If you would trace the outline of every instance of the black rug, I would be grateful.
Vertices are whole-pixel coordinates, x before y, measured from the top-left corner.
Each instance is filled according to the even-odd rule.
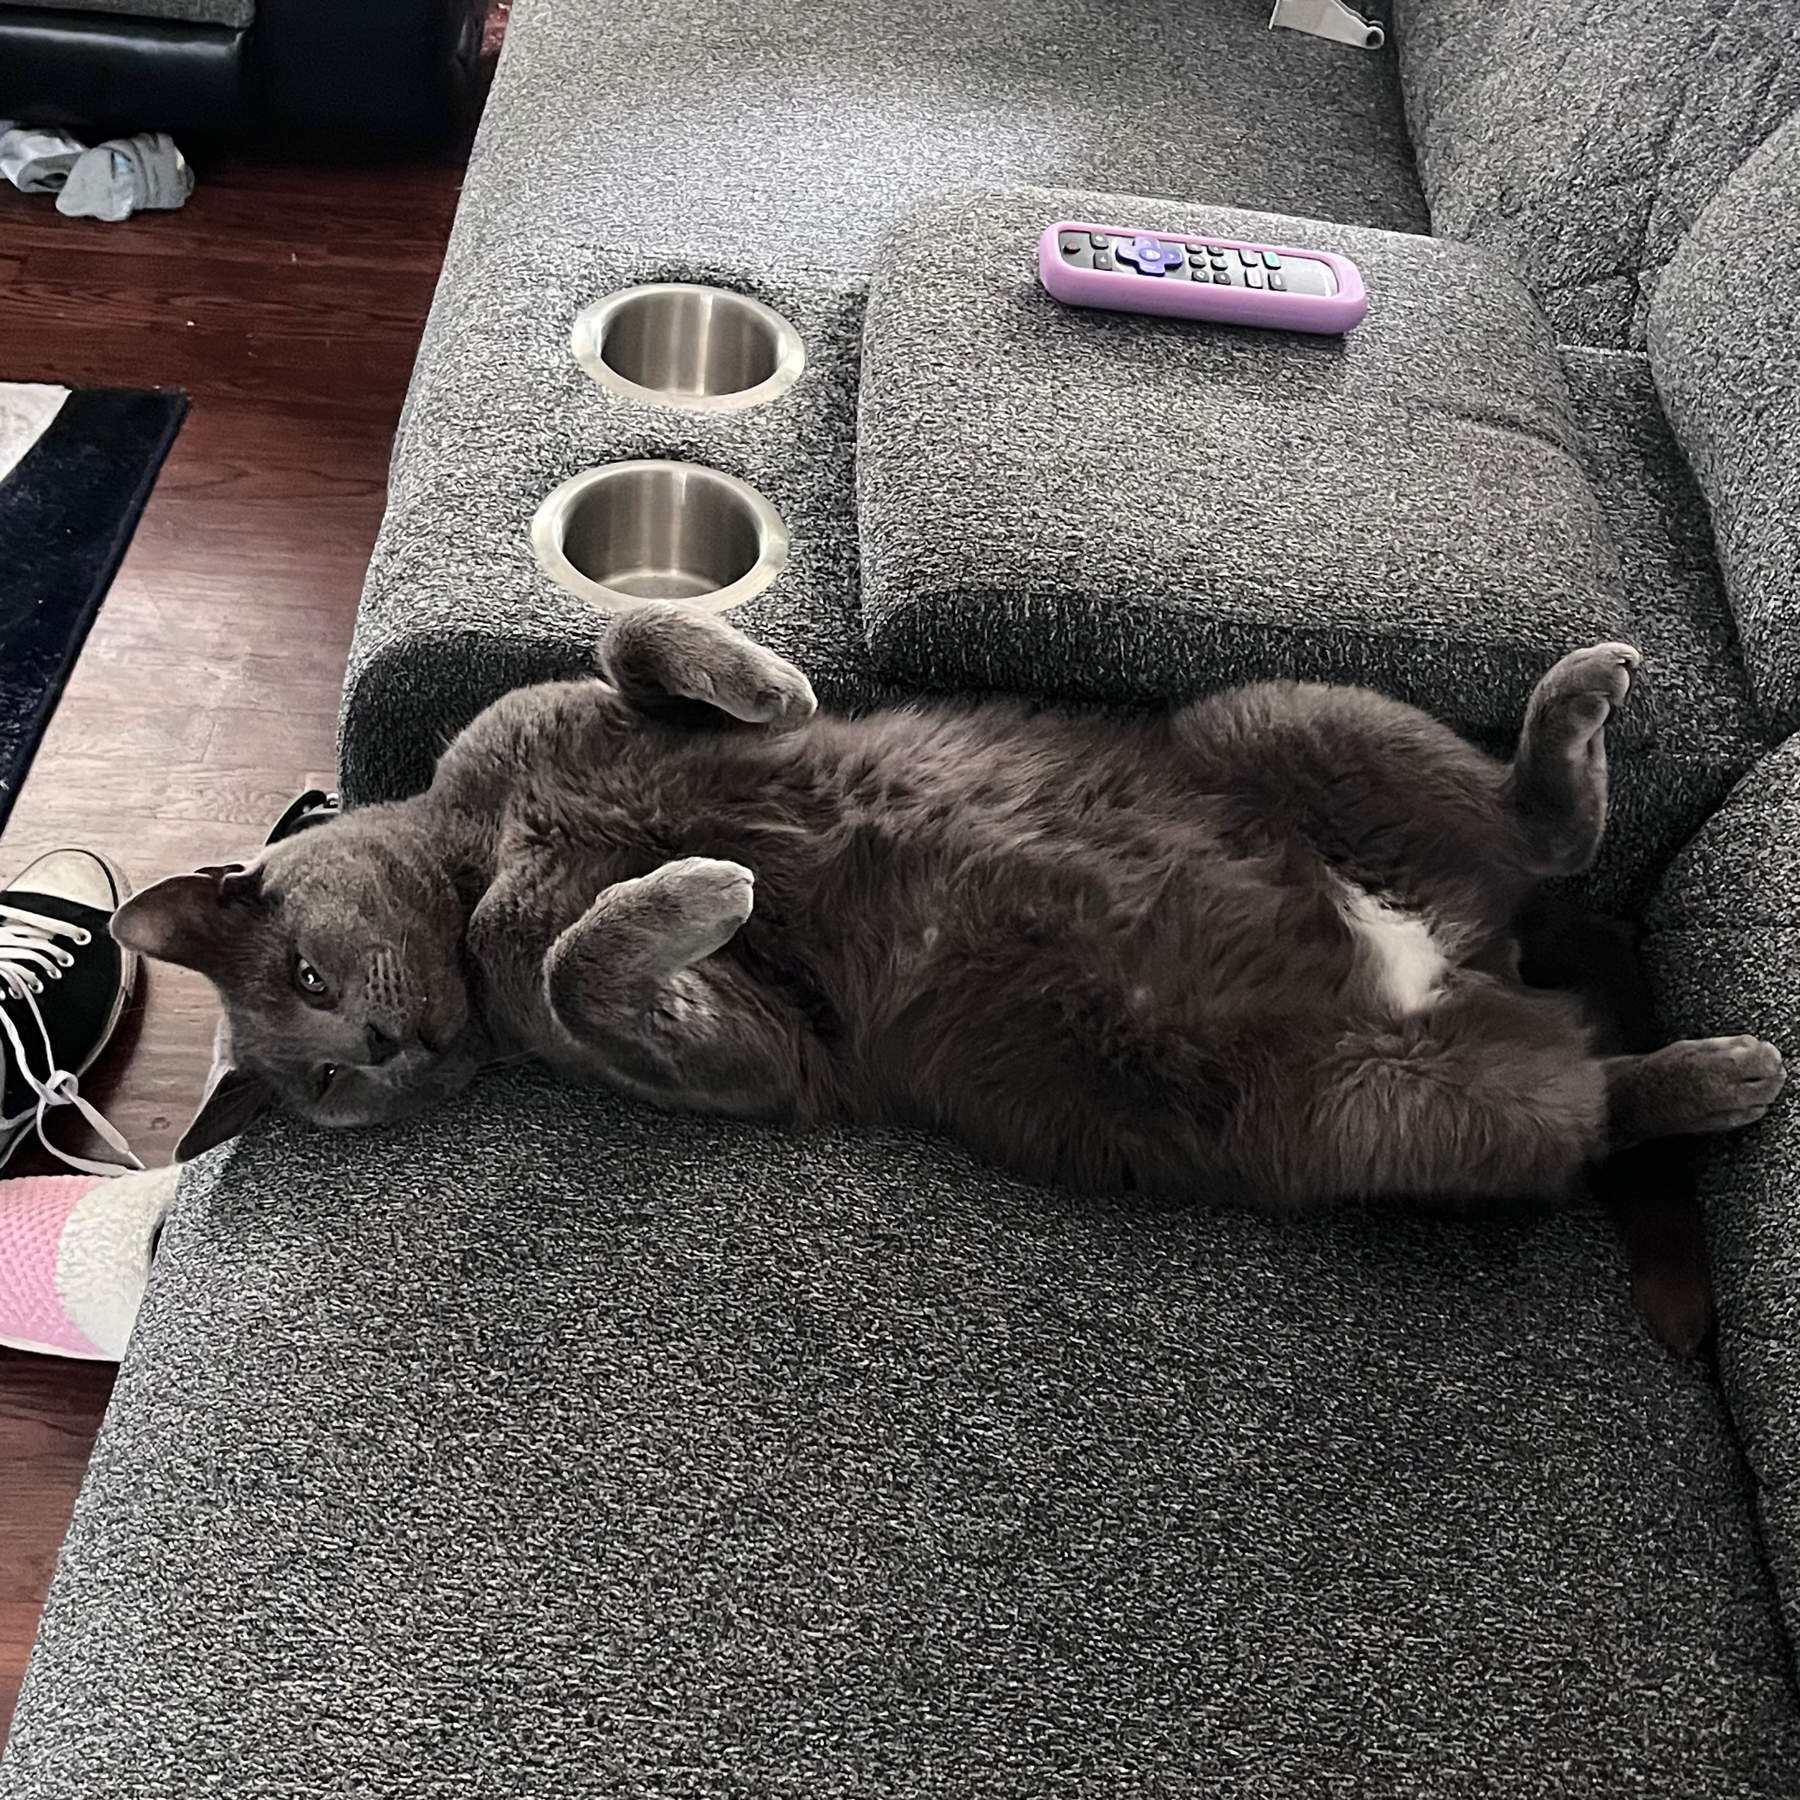
[[[72,391],[23,457],[0,482],[0,827],[4,824],[91,625],[118,567],[187,407],[180,393],[94,389]]]

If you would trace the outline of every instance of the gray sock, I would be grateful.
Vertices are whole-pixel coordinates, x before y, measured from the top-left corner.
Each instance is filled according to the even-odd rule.
[[[69,216],[86,216],[111,221],[123,220],[136,210],[180,208],[195,186],[192,171],[168,134],[142,133],[129,138],[110,140],[89,150],[76,161],[56,202],[59,211]]]
[[[20,127],[0,130],[0,177],[10,181],[24,193],[55,193],[63,187],[71,170],[87,148],[77,139],[59,132]]]

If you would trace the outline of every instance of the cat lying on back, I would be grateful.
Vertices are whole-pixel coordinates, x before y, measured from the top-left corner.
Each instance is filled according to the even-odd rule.
[[[1285,684],[1251,687],[1141,722],[1062,716],[1011,704],[921,704],[853,720],[818,715],[805,677],[713,617],[673,604],[621,615],[602,644],[604,679],[520,689],[491,706],[448,747],[426,794],[360,811],[265,850],[253,864],[176,876],[125,904],[113,928],[124,945],[204,972],[222,992],[233,1058],[179,1149],[188,1156],[231,1135],[273,1100],[329,1127],[390,1121],[458,1092],[486,1061],[521,1054],[669,1107],[780,1121],[925,1124],[1027,1177],[1170,1198],[1232,1196],[1277,1210],[1383,1193],[1440,1203],[1566,1196],[1592,1162],[1646,1137],[1723,1130],[1760,1118],[1785,1079],[1778,1051],[1749,1037],[1684,1041],[1644,1054],[1602,1055],[1574,998],[1520,983],[1514,925],[1542,878],[1584,869],[1597,854],[1606,806],[1605,720],[1626,695],[1637,652],[1607,643],[1565,657],[1536,688],[1512,764],[1498,764],[1420,712],[1361,690]]]

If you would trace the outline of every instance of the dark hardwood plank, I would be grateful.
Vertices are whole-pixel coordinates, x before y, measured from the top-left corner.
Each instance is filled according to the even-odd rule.
[[[186,388],[192,409],[0,842],[0,881],[55,844],[84,843],[115,858],[135,882],[246,853],[293,794],[332,768],[341,676],[366,562],[381,518],[390,443],[460,186],[459,166],[365,169],[241,165],[207,170],[186,210],[111,226],[60,218],[49,203],[0,188],[0,379]],[[0,1731],[6,1725],[65,1524],[111,1384],[110,1368],[0,1352]],[[114,1048],[83,1084],[149,1163],[165,1161],[201,1093],[217,1011],[203,980],[161,967],[147,973]],[[55,1170],[42,1152],[16,1157],[5,1174]]]
[[[60,1541],[113,1381],[114,1369],[108,1364],[74,1363],[0,1350],[0,1730],[4,1730],[26,1664],[42,1599],[51,1578]]]

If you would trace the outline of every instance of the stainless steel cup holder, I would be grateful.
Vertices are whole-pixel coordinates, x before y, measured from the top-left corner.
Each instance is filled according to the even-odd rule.
[[[606,390],[658,406],[719,413],[745,410],[773,401],[796,383],[804,368],[804,345],[793,325],[766,305],[731,290],[687,283],[659,283],[623,289],[585,308],[575,319],[570,348],[583,369]]]
[[[777,511],[762,495],[739,479],[700,465],[658,460],[635,460],[609,464],[580,473],[558,487],[541,504],[532,522],[531,541],[540,569],[563,589],[598,607],[615,612],[647,600],[683,600],[713,611],[727,611],[760,593],[779,577],[788,562],[789,535]]]

